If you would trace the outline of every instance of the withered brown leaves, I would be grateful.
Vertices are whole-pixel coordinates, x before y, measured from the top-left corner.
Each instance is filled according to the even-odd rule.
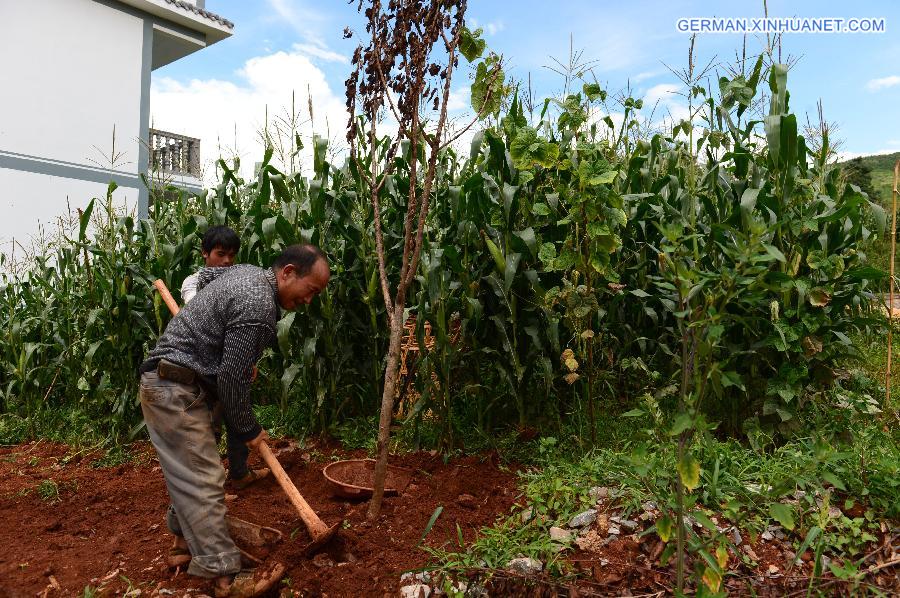
[[[448,53],[458,42],[459,31],[463,26],[467,0],[390,0],[385,8],[380,0],[372,0],[363,13],[367,19],[366,30],[370,37],[368,43],[357,48],[352,59],[353,70],[345,83],[347,107],[350,115],[347,138],[351,143],[358,132],[355,120],[358,106],[366,117],[373,117],[389,104],[398,122],[400,136],[412,132],[418,120],[420,107],[429,106],[436,111],[441,103],[438,96],[447,77],[447,67],[431,59],[432,54],[441,48]]]

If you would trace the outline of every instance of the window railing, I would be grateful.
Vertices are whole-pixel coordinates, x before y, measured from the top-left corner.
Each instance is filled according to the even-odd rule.
[[[201,174],[200,169],[200,140],[182,135],[154,129],[150,129],[150,169],[168,174],[187,175],[199,178]]]

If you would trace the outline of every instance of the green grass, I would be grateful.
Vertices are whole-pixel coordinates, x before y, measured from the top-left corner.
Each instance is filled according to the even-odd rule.
[[[786,538],[796,553],[809,535],[815,539],[809,548],[839,561],[852,569],[878,535],[881,521],[900,519],[900,433],[894,416],[900,395],[900,379],[892,380],[892,405],[885,405],[883,384],[886,361],[886,335],[859,335],[854,339],[861,351],[861,360],[851,365],[838,390],[811,394],[800,416],[802,424],[799,433],[778,445],[770,443],[757,450],[738,440],[723,440],[710,436],[696,442],[691,450],[701,465],[700,484],[692,493],[703,512],[737,524],[745,533],[756,534],[775,522],[770,506],[791,497],[798,489],[805,493],[789,511],[795,527]],[[573,439],[577,432],[571,428],[555,437],[547,437],[519,446],[514,453],[531,457],[524,461],[535,466],[520,474],[521,500],[513,511],[481,531],[473,544],[453,543],[430,549],[432,567],[451,576],[467,570],[502,568],[517,555],[540,559],[553,576],[565,577],[573,573],[549,538],[549,527],[566,523],[573,515],[591,506],[588,491],[593,486],[607,486],[615,505],[627,513],[637,511],[646,499],[664,506],[671,495],[676,460],[674,442],[658,441],[651,435],[652,421],[608,414],[602,427],[619,429],[619,433],[604,435],[598,447],[588,451]],[[828,503],[847,511],[862,504],[862,514],[829,516]],[[522,511],[531,508],[535,516],[524,521]],[[900,350],[894,348],[894,360],[900,359]],[[872,413],[875,404],[885,412]]]
[[[90,465],[94,468],[102,468],[113,467],[126,464],[139,464],[146,455],[145,453],[140,453],[136,451],[129,445],[115,445],[105,450],[101,456],[91,461]]]
[[[862,557],[884,517],[899,517],[900,493],[900,449],[896,437],[882,433],[877,425],[871,425],[849,445],[831,444],[809,438],[797,439],[768,452],[757,452],[738,442],[708,439],[693,448],[701,462],[701,484],[693,493],[704,513],[739,525],[743,533],[758,534],[775,522],[768,505],[791,497],[797,489],[806,493],[791,510],[796,526],[787,541],[796,552],[813,526],[822,528],[816,547],[828,556],[852,562]],[[472,544],[457,542],[430,549],[432,568],[452,576],[470,570],[503,569],[510,560],[523,555],[541,560],[552,576],[563,577],[574,573],[549,536],[549,527],[564,524],[574,515],[592,506],[588,491],[593,486],[608,486],[612,502],[627,514],[639,511],[641,503],[650,499],[664,506],[666,498],[658,493],[670,487],[675,460],[672,444],[651,445],[652,454],[631,454],[639,445],[598,448],[580,457],[556,449],[556,444],[545,439],[539,450],[541,466],[521,473],[522,498],[517,508],[480,532]],[[867,506],[864,515],[831,517],[815,501],[825,496],[845,510],[860,502]],[[529,508],[534,515],[526,521],[521,513]],[[825,477],[846,489],[833,488]],[[859,460],[860,454],[868,454],[865,462]]]
[[[45,479],[38,485],[37,492],[41,499],[47,502],[56,502],[60,500],[60,489],[58,484],[52,479]]]
[[[852,339],[860,351],[862,358],[857,366],[865,372],[874,380],[883,385],[886,379],[888,350],[887,349],[887,332],[879,333],[863,333],[856,335]],[[891,409],[896,412],[900,404],[900,351],[900,322],[894,321],[893,340],[891,353],[892,363],[891,394]]]
[[[20,444],[29,440],[40,438],[55,442],[78,446],[100,444],[113,446],[115,440],[100,428],[90,414],[75,405],[44,407],[27,419],[13,412],[0,413],[0,445],[9,445]]]

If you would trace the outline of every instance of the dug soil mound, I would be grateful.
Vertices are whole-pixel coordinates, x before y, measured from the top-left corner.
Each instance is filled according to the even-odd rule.
[[[163,479],[152,448],[144,443],[133,450],[134,460],[124,465],[101,468],[97,454],[81,453],[67,446],[42,442],[0,449],[0,597],[82,595],[87,586],[109,596],[141,589],[141,597],[212,593],[208,582],[166,569],[165,560],[171,541],[163,519],[168,502]],[[445,463],[439,455],[417,453],[394,457],[391,463],[414,470],[412,481],[401,496],[386,498],[381,518],[373,526],[365,523],[366,504],[332,497],[320,469],[332,460],[364,457],[360,451],[344,451],[332,446],[304,447],[283,440],[273,447],[284,468],[312,507],[328,525],[342,523],[337,537],[313,558],[302,553],[309,540],[302,523],[272,476],[227,498],[228,512],[243,519],[278,529],[285,537],[269,556],[288,566],[282,586],[305,596],[372,596],[397,595],[401,572],[424,567],[429,555],[418,545],[432,515],[439,505],[443,510],[421,546],[457,545],[459,528],[468,542],[480,528],[508,512],[517,495],[515,472],[500,469],[488,456],[465,457]]]

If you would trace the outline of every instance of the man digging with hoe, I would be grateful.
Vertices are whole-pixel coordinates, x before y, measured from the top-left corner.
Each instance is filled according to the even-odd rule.
[[[280,309],[292,310],[311,301],[327,285],[330,275],[327,259],[317,247],[309,245],[288,246],[268,270],[249,265],[205,269],[200,272],[198,287],[202,290],[174,317],[141,367],[140,402],[149,434],[158,456],[171,502],[167,515],[167,525],[176,538],[171,555],[190,562],[187,573],[214,580],[215,595],[245,598],[273,587],[283,571],[270,571],[268,577],[254,580],[252,575],[241,574],[241,554],[228,532],[224,499],[224,471],[217,450],[211,414],[217,402],[221,405],[230,432],[254,451],[269,437],[256,420],[248,393],[252,368],[267,346],[274,344]]]

